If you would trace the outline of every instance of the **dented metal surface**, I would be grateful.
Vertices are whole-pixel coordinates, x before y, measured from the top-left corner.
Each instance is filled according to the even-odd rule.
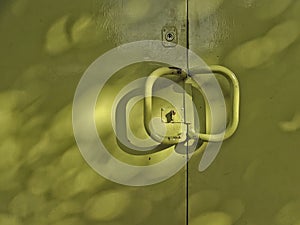
[[[136,224],[209,224],[227,225],[258,224],[295,225],[299,223],[299,165],[298,161],[299,135],[299,62],[299,1],[242,0],[224,1],[220,0],[158,1],[133,0],[117,1],[60,1],[15,0],[0,2],[0,71],[1,75],[0,94],[0,139],[0,223],[17,225],[26,224],[76,225],[87,224],[107,225]],[[164,182],[145,187],[130,187],[114,183],[100,176],[86,164],[75,142],[72,125],[72,101],[76,87],[83,73],[96,58],[113,48],[128,42],[149,39],[162,41],[164,27],[176,27],[176,44],[188,47],[197,54],[209,65],[222,65],[233,70],[239,81],[241,92],[241,114],[239,127],[233,137],[222,144],[220,154],[208,169],[200,173],[199,163],[203,151],[196,152],[185,167],[172,177]],[[99,96],[96,108],[99,117],[95,117],[99,135],[115,157],[125,162],[140,166],[151,165],[163,160],[173,152],[172,148],[149,155],[135,155],[121,150],[114,136],[110,108],[119,90],[134,79],[147,76],[156,69],[167,65],[152,63],[133,65],[117,72],[106,84]],[[140,140],[147,138],[143,117],[143,100],[134,103],[128,116],[130,129]],[[227,112],[231,111],[230,85],[224,78],[217,77],[225,97]],[[160,87],[162,91],[173,92],[174,96],[181,95],[180,89],[175,85]],[[200,99],[200,93],[193,89],[192,83],[184,85],[179,85]],[[131,180],[145,175],[138,173],[125,174]],[[159,113],[163,101],[156,99]],[[103,164],[110,164],[109,160],[103,158]],[[205,118],[199,118],[200,123],[206,123]],[[167,112],[172,111],[171,107],[164,107]],[[201,126],[199,132],[207,132]],[[228,121],[233,114],[228,113]],[[199,111],[204,110],[197,105]]]

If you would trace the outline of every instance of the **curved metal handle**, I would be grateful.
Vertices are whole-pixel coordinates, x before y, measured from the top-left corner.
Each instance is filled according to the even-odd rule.
[[[213,73],[217,73],[222,75],[229,81],[232,92],[231,94],[232,102],[232,117],[230,121],[228,126],[226,128],[225,132],[218,134],[194,133],[197,136],[204,141],[219,142],[227,139],[233,135],[236,130],[238,126],[239,120],[239,108],[240,96],[239,83],[235,75],[232,71],[225,67],[218,65],[212,65],[214,66],[210,66],[210,68]]]
[[[209,67],[213,73],[218,73],[222,75],[229,81],[232,90],[232,117],[229,124],[226,128],[225,132],[217,134],[195,133],[190,136],[197,137],[204,141],[219,142],[227,139],[233,135],[236,130],[238,126],[239,120],[239,102],[240,97],[239,84],[237,79],[234,73],[230,70],[222,66],[216,65]],[[162,137],[156,134],[151,132],[149,125],[152,117],[152,89],[155,82],[158,78],[165,75],[175,74],[181,76],[184,80],[187,76],[187,74],[179,68],[171,67],[163,67],[158,69],[151,73],[146,82],[145,89],[144,112],[144,125],[147,132],[154,140],[166,144],[176,144],[179,142],[177,141],[170,142],[170,140],[166,140],[166,137]]]
[[[176,144],[179,142],[177,141],[172,141],[168,140],[164,137],[160,137],[160,136],[156,134],[151,132],[151,130],[149,126],[152,116],[152,89],[155,82],[158,78],[164,75],[168,75],[172,74],[174,75],[178,75],[184,79],[187,77],[187,74],[179,68],[173,67],[164,67],[157,69],[151,73],[147,79],[145,86],[145,90],[144,111],[144,124],[146,131],[150,137],[152,137],[155,141],[160,142],[163,144]]]

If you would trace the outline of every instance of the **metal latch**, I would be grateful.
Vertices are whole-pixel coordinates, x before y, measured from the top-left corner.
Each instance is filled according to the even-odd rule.
[[[161,109],[161,122],[166,126],[167,130],[166,134],[162,137],[161,133],[154,130],[149,126],[152,116],[152,90],[155,83],[158,78],[166,75],[173,74],[177,75],[185,81],[193,82],[193,75],[188,76],[184,71],[179,68],[169,67],[163,67],[156,70],[151,73],[147,79],[145,87],[144,114],[144,125],[147,132],[152,139],[163,144],[177,144],[185,141],[189,138],[200,139],[203,141],[219,142],[229,138],[233,135],[237,128],[239,120],[239,84],[237,79],[233,72],[226,68],[221,66],[210,66],[211,72],[220,74],[226,78],[230,84],[231,92],[231,117],[225,131],[221,133],[205,133],[197,132],[193,129],[188,131],[188,138],[186,132],[183,128],[182,124],[186,123],[176,117],[176,111],[172,109]],[[191,109],[185,109],[188,110],[193,110]]]

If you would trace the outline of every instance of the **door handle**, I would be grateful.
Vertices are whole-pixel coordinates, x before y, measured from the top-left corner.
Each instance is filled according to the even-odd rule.
[[[182,69],[173,67],[164,67],[157,69],[150,74],[146,81],[145,85],[145,89],[144,110],[144,126],[146,131],[150,137],[154,140],[163,144],[165,144],[170,145],[179,143],[181,141],[181,137],[179,135],[177,138],[163,137],[158,134],[154,132],[150,129],[150,122],[152,118],[152,102],[153,96],[152,98],[153,86],[154,84],[157,79],[165,75],[178,75],[183,81],[187,76],[187,75]]]
[[[200,73],[217,73],[221,75],[227,79],[230,84],[231,94],[231,109],[232,111],[230,120],[224,132],[216,133],[218,134],[202,133],[189,131],[189,138],[200,139],[203,141],[216,142],[220,142],[229,138],[234,134],[238,126],[239,120],[239,108],[240,94],[239,83],[234,73],[230,70],[225,67],[217,65],[210,66],[210,70],[204,70],[199,73],[191,74],[187,75],[182,69],[173,67],[163,67],[156,70],[151,73],[147,79],[145,86],[144,113],[144,123],[145,129],[150,137],[154,140],[162,143],[163,144],[177,144],[184,141],[179,137],[174,139],[169,137],[162,137],[151,130],[149,126],[152,116],[152,98],[153,86],[156,80],[160,77],[165,75],[174,74],[179,76],[183,81],[189,76],[195,82],[192,77],[197,76],[202,74]]]

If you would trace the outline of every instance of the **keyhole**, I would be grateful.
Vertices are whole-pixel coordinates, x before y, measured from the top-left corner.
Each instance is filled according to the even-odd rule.
[[[170,42],[174,40],[175,36],[173,32],[168,32],[166,35],[166,40]]]
[[[167,123],[173,122],[173,116],[175,116],[176,112],[173,110],[172,110],[165,115],[165,116],[167,120]]]

